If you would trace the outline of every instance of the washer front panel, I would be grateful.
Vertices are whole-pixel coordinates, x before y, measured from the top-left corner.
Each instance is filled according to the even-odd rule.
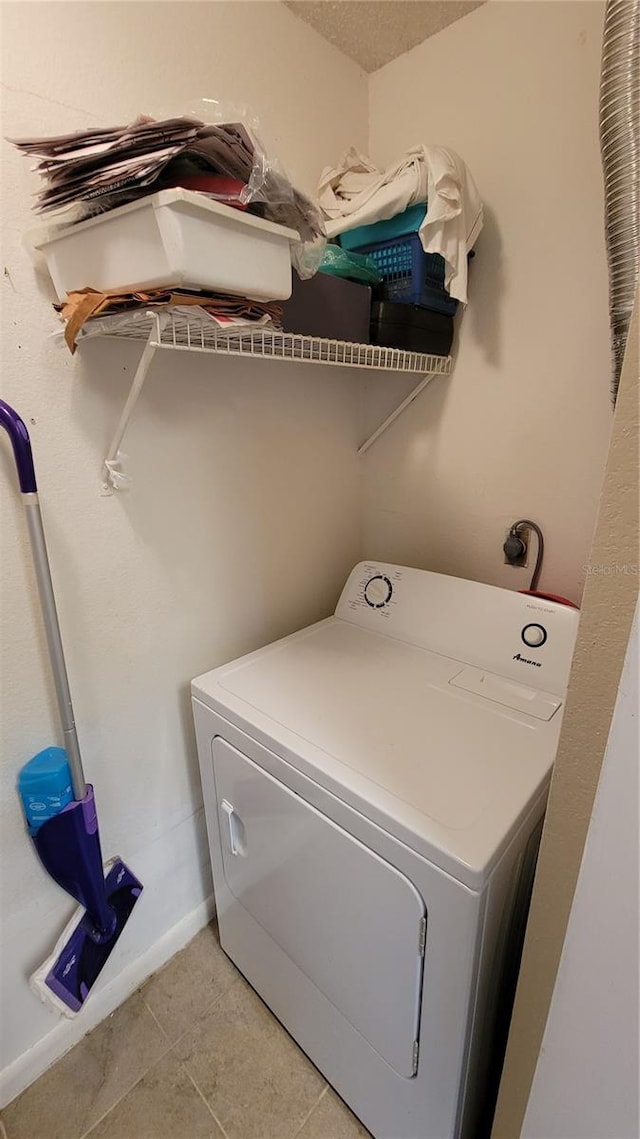
[[[231,893],[325,996],[398,1074],[410,1078],[414,1073],[414,1053],[418,1035],[426,909],[417,889],[402,873],[217,736],[212,749],[224,875]]]
[[[460,1090],[466,1069],[469,1029],[486,895],[473,892],[412,851],[408,847],[196,699],[193,703],[221,946],[341,1096],[347,1100],[375,1139],[459,1139]],[[424,902],[428,917],[420,1014],[418,1070],[414,1078],[400,1076],[286,952],[229,889],[222,856],[226,830],[221,829],[212,748],[219,737],[410,880]],[[385,917],[374,896],[366,899],[381,929]],[[370,986],[371,1001],[378,1000],[378,992]],[[363,953],[362,965],[365,970],[367,958]]]
[[[376,1139],[474,1139],[476,1132],[473,1110],[463,1125],[461,1090],[465,1085],[471,1038],[483,1030],[483,1004],[497,983],[503,924],[501,913],[511,897],[510,879],[518,867],[519,851],[542,815],[543,801],[535,804],[481,895],[460,884],[380,827],[239,728],[195,699],[194,715],[222,948],[236,965]],[[230,889],[224,867],[224,844],[232,841],[240,851],[248,847],[248,828],[235,826],[229,831],[227,814],[215,785],[213,751],[223,741],[278,785],[315,810],[409,880],[425,904],[428,916],[420,1008],[418,1070],[414,1077],[400,1075],[306,973]],[[361,893],[377,937],[385,924],[385,913],[375,895]],[[369,984],[370,1002],[379,1000],[379,985]],[[365,973],[368,967],[367,947],[363,947],[361,961]],[[281,819],[280,809],[270,817],[276,829]],[[410,933],[410,953],[416,953],[412,927]],[[227,785],[227,805],[234,805]],[[497,878],[500,892],[493,896]]]

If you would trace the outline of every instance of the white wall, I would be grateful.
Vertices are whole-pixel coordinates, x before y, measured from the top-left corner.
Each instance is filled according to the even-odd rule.
[[[24,159],[3,142],[3,398],[15,405],[30,426],[79,731],[88,777],[95,782],[105,854],[121,853],[145,883],[145,893],[85,1013],[72,1025],[40,1006],[27,987],[27,975],[50,952],[73,907],[40,867],[23,827],[15,785],[18,768],[40,748],[60,740],[15,475],[7,446],[0,444],[3,696],[0,829],[2,844],[2,1060],[5,1097],[9,1099],[205,921],[210,882],[188,691],[192,676],[330,612],[346,574],[360,555],[359,468],[355,459],[359,382],[351,373],[159,353],[125,442],[135,483],[129,495],[103,495],[100,466],[139,355],[139,346],[92,342],[72,357],[49,337],[56,324],[46,286],[37,280],[21,240],[34,221],[30,209],[34,180]],[[241,99],[255,108],[293,178],[312,190],[323,162],[354,141],[367,146],[367,88],[364,74],[279,3],[9,3],[3,4],[3,135],[50,134],[184,106],[196,95]]]
[[[638,627],[636,614],[621,683],[550,1010],[523,1127],[522,1139],[637,1139],[639,1131],[638,1090],[639,1047],[638,936],[639,921],[638,888]]]
[[[436,380],[369,452],[366,465],[366,554],[519,589],[527,586],[531,570],[515,570],[503,564],[501,549],[507,524],[524,516],[540,522],[548,544],[541,586],[579,601],[610,428],[608,319],[602,184],[597,126],[603,4],[599,2],[490,2],[370,76],[370,138],[373,159],[388,163],[415,142],[443,143],[457,150],[467,161],[486,205],[486,222],[471,269],[470,305],[460,322],[460,336],[453,376]],[[374,424],[412,385],[400,380],[371,383],[368,406]]]

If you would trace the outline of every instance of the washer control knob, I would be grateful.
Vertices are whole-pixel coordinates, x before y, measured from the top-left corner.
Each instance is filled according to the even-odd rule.
[[[392,584],[388,577],[381,575],[375,575],[366,582],[364,589],[364,598],[368,605],[374,608],[382,608],[388,603],[392,595]]]
[[[547,634],[546,629],[541,625],[536,623],[532,623],[527,625],[522,629],[521,636],[524,643],[529,647],[540,647],[547,641]]]

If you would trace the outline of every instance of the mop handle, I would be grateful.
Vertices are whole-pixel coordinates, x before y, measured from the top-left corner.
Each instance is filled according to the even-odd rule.
[[[28,430],[17,412],[0,399],[0,425],[7,431],[12,445],[23,502],[25,507],[29,534],[40,599],[65,746],[71,774],[74,798],[79,801],[84,799],[87,791],[77,735],[47,551],[38,498],[35,472]]]

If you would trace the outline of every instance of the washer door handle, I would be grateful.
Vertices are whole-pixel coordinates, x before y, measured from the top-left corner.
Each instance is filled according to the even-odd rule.
[[[235,856],[245,856],[247,851],[246,832],[243,822],[235,810],[232,804],[225,799],[221,800],[221,808],[227,818],[229,847],[231,854]]]

